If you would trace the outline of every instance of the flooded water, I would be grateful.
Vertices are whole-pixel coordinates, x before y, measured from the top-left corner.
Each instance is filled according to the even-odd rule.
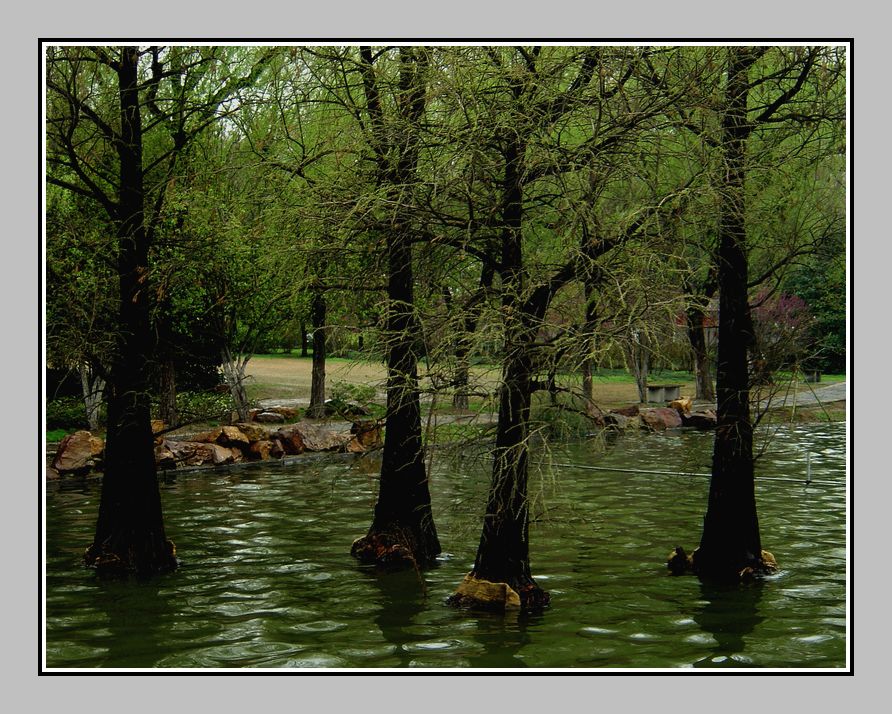
[[[533,481],[535,521],[530,530],[533,575],[551,594],[552,606],[536,616],[483,614],[452,610],[443,603],[473,564],[489,473],[485,461],[466,454],[460,461],[438,453],[431,468],[434,512],[444,552],[437,567],[424,573],[380,574],[357,565],[349,554],[350,543],[370,525],[379,463],[367,458],[179,475],[162,482],[162,495],[167,529],[182,559],[180,570],[145,583],[100,581],[80,564],[83,550],[91,539],[99,502],[99,482],[48,483],[46,502],[45,661],[48,668],[238,668],[244,667],[407,668],[841,668],[847,665],[845,424],[782,428],[774,434],[757,467],[759,516],[764,547],[774,553],[782,569],[777,575],[749,585],[721,588],[702,584],[694,577],[668,577],[664,561],[674,545],[697,546],[709,482],[696,474],[708,473],[712,436],[708,433],[641,434],[612,441],[577,443],[536,458],[561,465],[538,469]],[[804,487],[808,462],[813,483]]]

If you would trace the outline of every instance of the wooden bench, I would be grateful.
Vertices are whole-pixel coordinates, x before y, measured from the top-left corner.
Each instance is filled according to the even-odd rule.
[[[680,398],[680,385],[655,385],[647,384],[647,403],[663,403],[675,400]]]

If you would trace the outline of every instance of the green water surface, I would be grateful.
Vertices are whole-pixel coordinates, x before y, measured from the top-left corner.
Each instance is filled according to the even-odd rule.
[[[174,573],[145,582],[102,581],[81,565],[82,552],[91,539],[99,502],[99,483],[75,480],[46,485],[45,663],[48,668],[240,668],[244,667],[407,668],[841,668],[847,665],[845,424],[780,428],[759,463],[758,501],[763,546],[775,554],[782,571],[753,584],[722,588],[702,584],[694,577],[668,577],[664,560],[677,543],[691,550],[699,539],[708,486],[706,477],[588,470],[569,465],[708,473],[712,434],[692,432],[640,435],[578,443],[550,452],[538,449],[533,456],[564,465],[537,469],[532,479],[531,565],[538,582],[551,593],[552,605],[541,614],[526,616],[468,613],[443,604],[473,563],[489,476],[485,456],[465,448],[460,458],[437,452],[433,458],[431,485],[435,518],[444,552],[437,567],[423,573],[381,574],[358,565],[349,555],[350,543],[368,529],[374,504],[379,463],[372,458],[313,460],[309,463],[167,476],[161,486],[167,533],[177,544],[182,566]],[[815,484],[804,487],[807,457]]]

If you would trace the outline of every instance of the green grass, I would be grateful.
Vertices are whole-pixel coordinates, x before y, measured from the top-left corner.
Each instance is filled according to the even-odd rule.
[[[57,442],[61,441],[64,437],[76,431],[76,429],[71,429],[57,428],[59,429],[48,430],[46,433],[46,442]]]

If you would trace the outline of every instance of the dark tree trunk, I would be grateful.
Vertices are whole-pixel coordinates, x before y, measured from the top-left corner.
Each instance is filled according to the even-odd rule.
[[[695,384],[695,399],[705,401],[714,402],[716,397],[713,384],[712,369],[709,358],[704,325],[705,317],[705,312],[699,304],[691,304],[686,311],[686,322],[687,332],[694,364]]]
[[[110,375],[105,465],[95,539],[84,555],[86,563],[104,572],[152,574],[176,568],[175,548],[165,534],[155,463],[153,437],[150,421],[149,364],[153,343],[149,312],[148,255],[149,241],[143,218],[142,138],[137,72],[138,50],[134,47],[125,47],[118,72],[121,114],[120,179],[117,234],[118,250],[117,263],[120,291],[117,343]]]
[[[714,578],[738,578],[747,572],[765,570],[756,507],[753,460],[753,431],[749,401],[748,350],[753,342],[752,324],[748,302],[748,264],[745,223],[745,180],[746,142],[750,129],[747,122],[748,70],[753,61],[749,48],[729,48],[731,54],[726,91],[727,109],[723,119],[723,144],[726,173],[721,209],[718,264],[720,298],[717,379],[717,427],[715,435],[712,471],[708,503],[700,545],[693,555],[693,569],[702,576]]]
[[[548,603],[549,596],[536,583],[532,576],[529,560],[528,451],[528,430],[531,395],[530,357],[521,349],[506,360],[500,394],[499,415],[491,483],[480,542],[473,569],[469,576],[474,579],[506,584],[519,595],[521,609],[535,609]]]
[[[173,355],[169,353],[162,359],[160,367],[160,391],[159,419],[171,427],[178,425],[178,416],[176,400],[177,393],[176,386],[176,374],[175,363]]]
[[[432,563],[441,550],[433,517],[422,439],[420,397],[418,386],[419,327],[415,313],[410,227],[397,215],[387,236],[388,282],[388,307],[386,331],[386,355],[388,372],[385,435],[378,496],[373,521],[367,534],[353,543],[351,553],[361,561],[385,567],[423,567]],[[424,61],[410,48],[400,48],[400,124],[404,134],[396,142],[397,166],[391,165],[387,150],[378,154],[380,180],[394,195],[413,184],[418,152],[416,130],[424,111],[425,89],[420,73]],[[378,92],[370,47],[360,47],[364,86],[370,116],[379,131],[378,141],[384,140],[383,111]]]
[[[413,304],[413,282],[410,244],[397,234],[388,240],[389,276],[388,290],[389,308],[387,323],[387,406],[383,455],[378,496],[373,521],[367,535],[354,543],[352,553],[361,560],[391,567],[424,566],[432,563],[441,550],[431,510],[429,486],[424,459],[417,371],[417,325]]]
[[[516,593],[520,609],[535,610],[547,604],[550,596],[538,586],[532,576],[529,561],[528,446],[528,429],[533,377],[531,351],[539,323],[547,307],[545,299],[537,303],[524,302],[524,276],[522,250],[522,179],[519,169],[525,148],[517,142],[507,147],[503,191],[503,225],[501,258],[502,304],[505,314],[517,316],[506,325],[506,353],[503,359],[502,383],[500,387],[498,421],[491,483],[480,541],[473,569],[450,599],[450,603],[461,606],[506,606],[515,597],[506,591],[500,601],[489,601],[480,595],[491,589],[489,584],[503,584]]]
[[[305,415],[309,418],[323,418],[325,414],[325,376],[326,354],[326,305],[325,296],[320,290],[313,294],[311,311],[313,332],[313,348],[310,404]]]

